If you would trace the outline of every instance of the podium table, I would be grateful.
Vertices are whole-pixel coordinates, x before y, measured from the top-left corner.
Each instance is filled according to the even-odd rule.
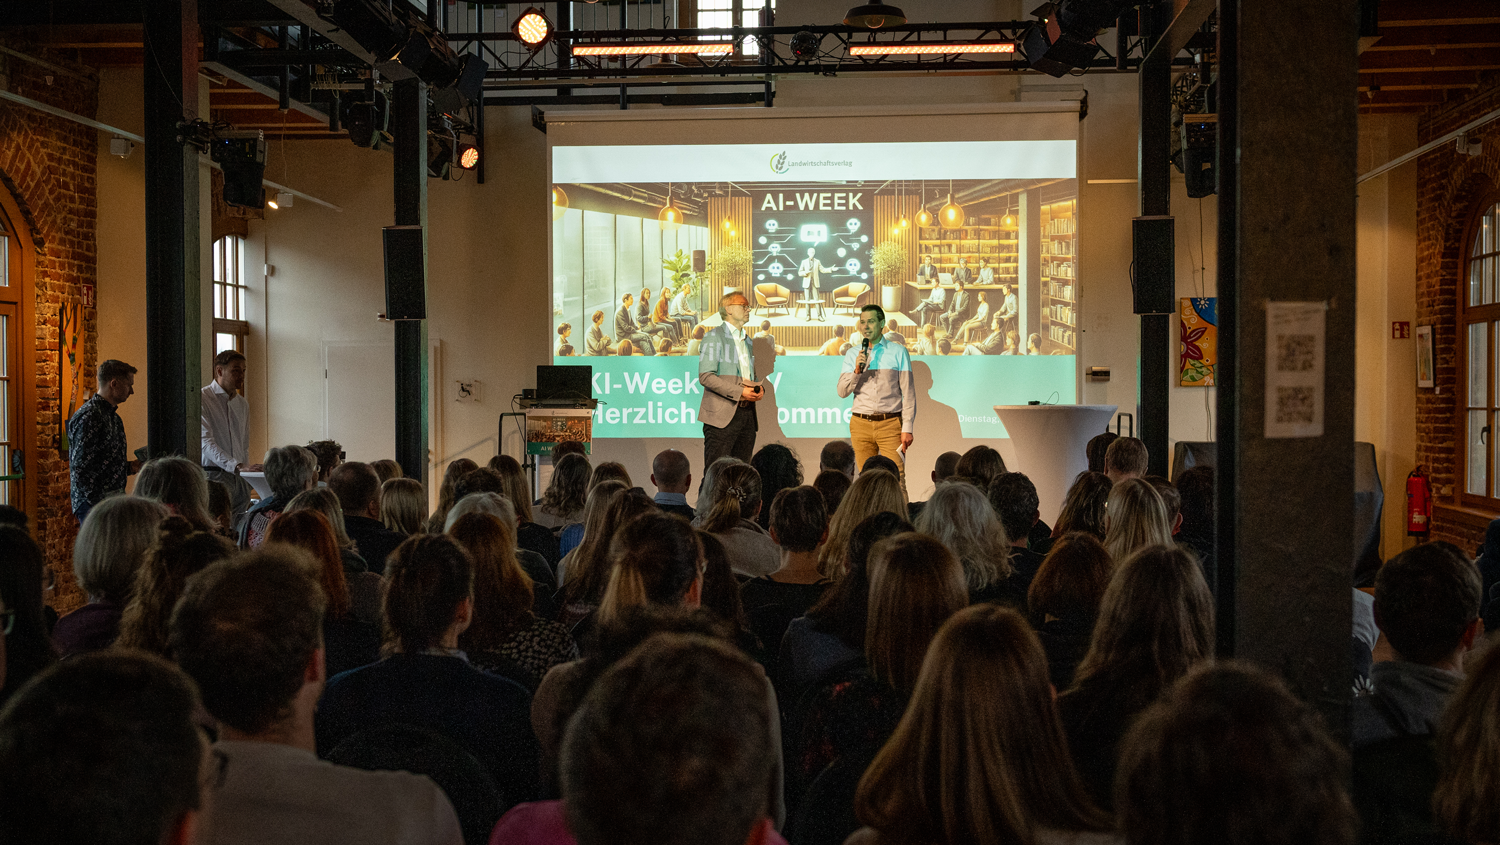
[[[1015,448],[1017,466],[1008,469],[1025,473],[1037,488],[1042,520],[1054,526],[1068,490],[1077,474],[1088,468],[1086,450],[1088,441],[1105,430],[1117,411],[1115,405],[993,405]]]

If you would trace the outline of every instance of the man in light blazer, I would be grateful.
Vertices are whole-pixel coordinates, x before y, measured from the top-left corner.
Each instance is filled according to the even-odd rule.
[[[762,386],[755,376],[752,342],[743,329],[749,315],[749,301],[743,293],[732,291],[721,297],[719,311],[723,323],[705,333],[699,348],[699,378],[703,391],[698,417],[703,424],[705,469],[719,458],[727,455],[749,462],[753,453],[758,425],[755,405],[763,396]]]

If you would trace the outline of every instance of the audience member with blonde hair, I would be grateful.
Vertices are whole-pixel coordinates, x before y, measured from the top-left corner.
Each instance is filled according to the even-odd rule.
[[[218,525],[209,512],[209,490],[206,475],[198,464],[179,456],[169,456],[150,460],[140,469],[132,494],[161,503],[172,513],[185,519],[198,531],[214,531]]]
[[[1088,652],[1077,668],[1073,685],[1058,698],[1074,761],[1096,801],[1108,808],[1120,741],[1132,720],[1167,688],[1195,666],[1213,659],[1215,638],[1213,599],[1192,554],[1174,545],[1144,548],[1118,564],[1103,597]]]
[[[914,521],[917,531],[935,538],[956,555],[962,564],[971,601],[1000,603],[1024,612],[1027,583],[1015,571],[1010,560],[1010,542],[985,493],[970,483],[956,481],[940,484]]]
[[[182,516],[168,516],[160,525],[157,541],[148,549],[134,579],[133,595],[123,613],[117,646],[148,651],[168,658],[168,625],[173,608],[183,592],[187,579],[215,561],[230,557],[236,550],[232,542],[215,532],[197,529]]]
[[[741,462],[719,468],[710,499],[700,498],[695,522],[700,529],[719,538],[724,545],[726,554],[735,574],[751,578],[767,575],[777,570],[781,563],[780,548],[756,520],[763,507],[761,475],[753,466]]]
[[[469,473],[478,468],[478,463],[465,457],[451,461],[445,471],[439,489],[438,500],[430,515],[426,533],[439,534],[443,532],[448,510],[456,503],[459,498],[457,487],[459,480]]]
[[[492,457],[487,466],[499,474],[505,496],[512,503],[517,519],[516,537],[518,547],[540,555],[551,571],[555,572],[560,556],[557,536],[548,528],[536,522],[531,493],[531,485],[523,467],[515,458],[503,454]],[[552,583],[556,583],[554,574]]]
[[[597,562],[605,553],[611,538],[606,536],[607,530],[605,520],[610,503],[627,489],[622,482],[604,482],[590,490],[587,501],[581,513],[584,530],[579,544],[562,557],[557,568],[557,578],[559,585],[564,587],[582,568],[575,561],[582,563],[581,557],[587,556],[588,560]],[[603,580],[608,577],[606,571],[600,580],[599,588],[602,593]]]
[[[318,565],[318,579],[326,598],[323,626],[325,664],[329,677],[379,660],[381,640],[381,594],[384,579],[374,573],[350,568],[337,544],[332,526],[322,512],[312,509],[287,511],[272,524],[265,542],[293,546],[307,552]]]
[[[589,488],[591,489],[604,481],[620,481],[628,488],[634,486],[627,469],[622,463],[615,461],[604,461],[594,467],[589,482]]]
[[[161,503],[138,497],[116,495],[102,500],[89,511],[74,542],[73,567],[78,585],[88,597],[88,603],[57,620],[52,637],[60,655],[66,657],[109,647],[118,636],[123,612],[133,596],[137,573],[148,551],[157,540],[158,526],[169,513]]]
[[[1123,560],[1138,550],[1151,546],[1175,546],[1167,511],[1161,497],[1150,482],[1140,478],[1126,478],[1114,484],[1107,498],[1104,520],[1104,544],[1113,560]]]
[[[458,639],[475,667],[517,680],[533,690],[551,667],[577,658],[577,647],[566,626],[533,613],[535,583],[522,567],[515,554],[513,527],[501,518],[486,513],[474,512],[462,515],[447,532],[468,552],[475,565],[475,621]]]
[[[612,567],[608,585],[598,607],[598,624],[613,625],[628,608],[644,605],[673,606],[677,605],[696,606],[700,604],[704,558],[702,545],[694,529],[684,520],[655,511],[654,507],[621,526],[611,546]]]
[[[1065,690],[1071,686],[1076,667],[1087,652],[1102,600],[1113,573],[1113,561],[1101,542],[1094,536],[1085,532],[1075,532],[1058,539],[1044,560],[1028,590],[1029,619],[1047,654],[1053,683],[1058,690]]]
[[[1133,723],[1122,745],[1119,776],[1113,784],[1118,825],[1126,842],[1159,845],[1200,845],[1204,843],[1259,843],[1263,845],[1353,845],[1359,824],[1346,789],[1347,753],[1328,733],[1315,711],[1292,695],[1278,678],[1245,662],[1233,661],[1198,667],[1177,682]],[[1493,770],[1480,776],[1492,780]]]
[[[404,478],[404,471],[398,462],[392,459],[380,459],[369,463],[371,467],[375,470],[382,485],[388,480]]]
[[[835,581],[843,578],[848,544],[854,528],[870,516],[883,512],[891,512],[903,520],[909,519],[905,496],[898,475],[882,470],[862,472],[841,501],[829,524],[829,536],[820,553],[819,568],[824,576]]]
[[[944,843],[1013,842],[1099,844],[1117,842],[1109,832],[1110,821],[1089,798],[1071,762],[1040,645],[1023,618],[1011,609],[979,604],[956,613],[938,632],[924,660],[911,701],[897,729],[860,780],[854,807],[859,820],[867,825],[848,840],[851,845],[883,845],[887,843]]]
[[[285,512],[289,513],[304,510],[311,510],[323,515],[332,530],[336,545],[340,552],[345,569],[352,572],[365,571],[369,569],[368,563],[358,554],[354,542],[347,533],[342,508],[336,495],[331,489],[325,486],[311,489],[300,494],[289,503]]]
[[[408,536],[425,533],[427,520],[427,494],[419,481],[398,476],[382,483],[380,497],[383,522],[388,529]]]
[[[660,514],[653,502],[640,491],[616,489],[603,506],[597,524],[598,530],[586,532],[584,542],[576,551],[567,571],[567,580],[559,590],[559,621],[571,625],[590,615],[601,603],[607,587],[611,581],[614,562],[613,550],[623,527],[636,517],[645,514]],[[620,482],[606,482],[599,487],[620,485]]]
[[[592,468],[587,458],[581,454],[569,453],[558,458],[554,464],[552,476],[535,512],[534,522],[555,531],[581,519],[591,487]]]

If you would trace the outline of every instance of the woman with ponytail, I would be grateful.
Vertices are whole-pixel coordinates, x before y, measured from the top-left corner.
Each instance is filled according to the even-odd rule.
[[[699,513],[696,523],[700,529],[718,538],[723,544],[732,569],[737,574],[750,577],[768,575],[780,568],[780,548],[755,520],[762,508],[762,484],[759,472],[748,464],[739,463],[720,468],[706,503],[700,500]]]
[[[186,517],[173,515],[162,522],[156,543],[149,548],[134,578],[134,592],[123,613],[120,635],[116,641],[117,646],[144,650],[167,657],[167,628],[174,606],[182,594],[187,578],[214,562],[231,556],[235,551],[234,544],[216,533],[199,529]]]
[[[316,722],[318,754],[325,758],[340,743],[361,732],[404,725],[443,735],[471,754],[490,772],[508,805],[534,799],[538,772],[538,748],[529,722],[530,696],[521,684],[474,669],[459,646],[459,639],[474,619],[474,563],[460,544],[448,535],[430,534],[410,537],[389,556],[386,572],[388,582],[384,605],[386,659],[331,679],[320,701]]]
[[[598,610],[597,620],[600,625],[613,624],[627,608],[645,605],[673,606],[678,605],[698,606],[700,602],[704,559],[703,549],[696,532],[685,520],[659,512],[641,515],[629,522],[616,534],[611,549],[612,566],[609,582]]]

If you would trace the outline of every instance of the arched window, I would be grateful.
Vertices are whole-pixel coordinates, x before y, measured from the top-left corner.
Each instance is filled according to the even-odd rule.
[[[1500,239],[1496,230],[1500,222],[1500,202],[1492,195],[1479,209],[1471,225],[1460,297],[1459,345],[1462,351],[1462,379],[1458,386],[1463,401],[1458,435],[1464,445],[1461,458],[1464,469],[1463,503],[1491,510],[1500,510],[1500,450],[1496,449],[1495,436],[1500,430],[1500,369],[1497,365],[1497,354],[1500,350],[1500,271]]]

